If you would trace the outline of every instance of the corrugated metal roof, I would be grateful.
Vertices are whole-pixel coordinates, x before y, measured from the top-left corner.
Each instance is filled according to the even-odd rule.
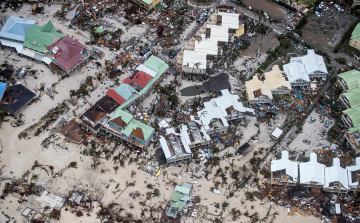
[[[113,89],[109,89],[106,94],[107,95],[113,99],[118,103],[120,104],[118,105],[122,105],[125,102],[127,101],[122,97]]]
[[[164,63],[166,62],[157,57],[153,56],[152,56],[143,64],[147,67],[158,73],[158,75],[160,75],[164,72],[169,68],[168,64]]]
[[[175,191],[180,192],[180,193],[188,195],[190,193],[190,189],[185,187],[180,186],[176,186],[175,189]]]
[[[130,97],[133,96],[133,95],[138,93],[135,89],[128,84],[124,83],[122,84],[115,89],[116,92],[122,97],[126,100],[129,100]]]
[[[109,121],[111,121],[119,117],[121,117],[122,120],[127,124],[129,124],[132,119],[133,119],[133,114],[132,116],[129,112],[122,110],[117,110],[114,115],[113,115]]]
[[[353,89],[347,92],[341,94],[344,95],[346,97],[349,102],[351,107],[353,108],[359,106],[360,104],[360,88],[357,88]]]
[[[344,188],[348,188],[348,181],[347,174],[347,170],[341,167],[340,164],[340,159],[338,158],[333,158],[333,162],[331,167],[325,167],[325,183],[324,187],[331,187],[329,184],[333,182],[340,182]]]
[[[356,70],[350,70],[352,71],[345,72],[338,75],[338,77],[341,77],[345,82],[349,90],[353,89],[354,88],[358,88],[360,84],[360,72]]]
[[[140,128],[141,129],[143,133],[143,137],[146,142],[148,138],[149,138],[154,131],[155,130],[151,127],[134,119],[132,119],[127,126],[123,131],[123,132],[126,136],[130,136],[133,132],[135,130],[138,128]],[[138,136],[137,138],[139,138]]]
[[[359,39],[360,37],[360,23],[358,24],[357,25],[353,31],[352,34],[351,38],[355,38]]]
[[[360,107],[356,107],[354,108],[348,109],[342,112],[347,115],[348,115],[352,122],[354,127],[359,126],[360,126]]]
[[[47,24],[43,25],[42,27],[34,25],[34,26],[28,28],[25,37],[24,42],[24,46],[39,52],[46,52],[46,46],[50,46],[55,42],[62,37],[66,36],[65,35],[57,32],[57,28],[55,28],[50,20],[49,20]]]
[[[79,42],[73,39],[68,36],[65,36],[58,41],[49,48],[52,50],[56,49],[56,54],[60,55],[59,56],[56,60],[56,64],[58,65],[68,72],[83,59],[83,50],[85,50],[88,48]]]

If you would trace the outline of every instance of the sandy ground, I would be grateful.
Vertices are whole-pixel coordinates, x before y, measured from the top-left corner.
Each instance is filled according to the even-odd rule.
[[[64,100],[69,98],[69,90],[78,88],[82,81],[89,75],[94,76],[99,70],[91,63],[78,72],[63,80],[58,76],[52,73],[42,64],[30,61],[26,58],[19,58],[15,53],[10,54],[10,50],[3,50],[0,55],[0,60],[9,60],[17,69],[28,65],[38,71],[36,80],[33,76],[27,76],[21,81],[30,89],[38,88],[42,82],[48,85],[56,84],[55,89],[59,92],[52,101],[47,95],[43,95],[40,101],[29,106],[24,112],[25,125],[15,128],[11,126],[10,122],[6,122],[1,126],[0,133],[3,149],[0,157],[1,165],[5,165],[2,177],[20,178],[26,170],[30,169],[36,160],[41,164],[54,166],[54,172],[58,171],[66,166],[71,162],[77,162],[79,168],[66,170],[61,177],[53,178],[40,169],[36,169],[30,173],[40,175],[36,183],[44,186],[51,193],[67,194],[74,189],[82,189],[94,194],[105,204],[118,201],[127,211],[140,218],[141,207],[139,202],[144,200],[144,194],[150,190],[145,187],[149,182],[160,190],[160,196],[147,201],[147,206],[157,206],[162,202],[170,199],[174,188],[167,183],[166,176],[161,175],[157,178],[153,178],[147,173],[137,169],[137,165],[128,163],[115,174],[112,162],[101,158],[101,163],[95,171],[91,167],[91,158],[80,154],[86,147],[82,145],[75,145],[64,140],[63,136],[57,135],[56,144],[51,144],[48,149],[43,149],[40,144],[50,134],[46,132],[37,137],[30,136],[26,139],[18,140],[18,135],[22,130],[35,123],[50,109],[56,106]],[[234,198],[227,199],[228,189],[221,187],[221,195],[212,194],[209,190],[213,183],[202,177],[195,185],[192,194],[201,196],[204,214],[207,207],[209,213],[217,214],[221,212],[211,204],[227,201],[229,205],[224,212],[224,216],[233,208],[240,209],[243,214],[248,210],[250,215],[258,211],[260,218],[264,218],[271,203],[257,200],[253,202],[246,201],[244,191],[255,189],[251,187],[236,192]],[[278,119],[270,128],[261,123],[259,135],[254,139],[258,142],[251,143],[251,148],[245,156],[235,156],[235,166],[239,168],[246,164],[255,149],[268,148],[274,143],[268,137],[274,127],[280,124],[282,119]],[[24,208],[25,204],[18,204],[18,199],[9,195],[5,200],[1,200],[1,211],[20,222],[28,222],[20,214]],[[52,14],[58,10],[59,6],[52,5],[50,9],[45,6],[45,15],[36,17],[30,14],[30,5],[25,5],[20,13],[7,11],[6,15],[23,16],[37,21],[39,25],[45,24]],[[95,218],[95,213],[98,209],[95,204],[94,211],[80,218],[69,212],[61,210],[62,218],[59,222],[101,222]],[[52,18],[54,25],[64,33],[77,39],[83,43],[89,39],[89,33],[73,29],[66,29],[67,24]],[[114,83],[111,79],[99,82],[94,81],[96,88],[87,99],[90,103],[95,103]],[[292,222],[297,223],[304,222],[304,218],[298,215],[291,217],[287,216],[287,210],[274,206],[270,213],[278,212],[280,214],[273,222]],[[247,117],[248,126],[238,128],[243,134],[240,144],[244,143],[257,133],[258,129],[255,125],[256,121],[251,117]],[[170,178],[179,184],[192,181],[191,174],[187,173],[177,178],[170,173],[180,174],[182,167],[172,167],[166,170]],[[72,107],[68,113],[62,116],[69,120],[74,117],[72,109],[79,115],[91,106],[80,100],[78,107]],[[131,27],[122,37],[125,41],[133,36],[142,35],[147,27]],[[100,49],[105,52],[105,57],[97,62],[103,63],[107,60],[114,58],[116,54],[105,48]],[[118,198],[121,191],[125,189],[125,181],[136,181],[135,187],[128,187],[125,192]],[[184,218],[181,222],[210,222],[210,220]],[[143,194],[134,200],[128,194],[135,191],[139,191]],[[249,218],[243,215],[235,222],[249,222]],[[321,221],[313,217],[305,217],[308,223]],[[150,148],[145,157],[149,158],[153,156],[154,151]],[[121,145],[115,153],[127,153]],[[224,168],[229,163],[223,160],[219,165]],[[149,103],[155,98],[152,94],[145,102]],[[118,191],[114,193],[114,189],[117,183],[121,183]],[[116,27],[122,28],[122,22],[118,23],[114,20]],[[0,222],[8,220],[1,213]],[[137,174],[132,178],[130,174],[133,169]],[[222,222],[232,222],[229,216]],[[7,181],[3,181],[0,186],[2,190]],[[109,149],[113,148],[114,144],[104,146]],[[127,75],[122,75],[119,79],[124,80]],[[59,144],[68,148],[67,150],[61,148]],[[109,188],[105,189],[108,184]]]
[[[320,119],[319,114],[313,111],[304,124],[302,132],[298,134],[288,147],[289,148],[286,149],[290,151],[295,150],[299,152],[305,152],[306,156],[309,157],[310,152],[315,152],[319,149],[320,149],[324,147],[330,147],[331,145],[326,139],[327,135],[320,132],[325,131],[327,132],[334,122],[330,119],[330,125],[327,129],[325,126],[325,121],[321,123]],[[311,117],[316,119],[316,121],[312,123],[307,122],[309,121]],[[310,144],[305,143],[302,141],[306,140],[310,141]],[[326,117],[325,120],[329,120]]]

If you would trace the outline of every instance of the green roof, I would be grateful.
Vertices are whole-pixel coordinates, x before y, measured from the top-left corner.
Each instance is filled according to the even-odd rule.
[[[354,108],[348,109],[342,112],[345,114],[349,116],[349,117],[352,121],[354,127],[360,126],[360,107],[356,107]]]
[[[157,75],[160,75],[167,70],[169,66],[164,61],[157,57],[153,56],[152,56],[143,64],[147,67],[158,73]]]
[[[360,126],[358,126],[356,127],[351,128],[347,131],[350,133],[359,133],[360,131]]]
[[[152,0],[140,0],[143,2],[149,5],[150,4],[154,1]]]
[[[180,186],[176,186],[175,189],[175,191],[185,194],[189,195],[188,194],[190,193],[190,189],[185,187]]]
[[[162,60],[154,56],[152,56],[143,64],[147,67],[157,72],[157,74],[154,78],[150,80],[146,86],[138,93],[138,95],[132,97],[121,105],[121,106],[117,108],[117,110],[121,110],[138,98],[138,97],[146,92],[160,77],[168,68],[169,66]]]
[[[186,206],[186,202],[180,201],[177,202],[172,204],[171,207],[178,208],[181,210]]]
[[[175,191],[172,196],[171,200],[173,201],[177,201],[175,202],[180,201],[178,200],[184,196],[185,195],[182,195],[179,193]]]
[[[358,88],[359,87],[360,79],[360,72],[356,70],[350,70],[352,71],[345,72],[338,75],[338,77],[340,77],[345,81],[347,85],[349,90],[354,88]]]
[[[55,28],[50,20],[49,20],[47,24],[43,25],[42,27],[35,25],[27,29],[24,42],[23,45],[28,48],[32,49],[39,52],[46,52],[46,48],[47,46],[51,46],[54,41],[55,43],[54,39],[58,37],[59,39],[65,36],[66,35],[57,32],[57,28]]]
[[[132,120],[133,116],[134,115],[132,115],[126,110],[117,110],[110,120],[108,121],[111,121],[119,117],[121,117],[121,118],[127,125]]]
[[[99,33],[100,34],[104,32],[106,30],[101,27],[98,27],[95,31],[95,33]]]
[[[164,8],[162,4],[161,5],[160,3],[156,5],[155,8],[158,9],[163,9]]]
[[[357,88],[353,89],[347,92],[343,93],[342,94],[346,97],[350,104],[351,108],[352,108],[356,107],[360,105],[360,88]]]
[[[357,25],[353,31],[352,34],[351,38],[358,38],[359,40],[360,36],[360,23],[358,24]]]
[[[142,129],[145,142],[150,136],[152,132],[153,134],[154,128],[151,127],[134,119],[133,118],[123,131],[122,133],[126,135],[126,136],[130,136],[133,131],[138,128]]]

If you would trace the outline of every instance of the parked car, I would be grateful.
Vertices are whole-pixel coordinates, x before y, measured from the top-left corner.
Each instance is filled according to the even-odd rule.
[[[269,17],[267,13],[265,12],[263,13],[266,19],[269,19]]]
[[[338,197],[337,195],[333,195],[333,196],[330,202],[331,204],[335,204]]]
[[[336,4],[334,4],[334,7],[339,11],[340,11],[340,7]]]
[[[309,123],[312,123],[316,121],[316,119],[314,118],[310,118]]]
[[[293,17],[293,13],[291,13],[288,15],[288,19],[291,19]]]
[[[286,29],[290,31],[292,31],[292,28],[289,26],[288,25]]]
[[[329,6],[333,4],[333,0],[332,2],[328,3]]]
[[[318,17],[320,17],[320,13],[316,11],[315,10],[315,15]]]
[[[195,9],[193,12],[193,16],[196,16],[197,15],[197,11]]]
[[[326,128],[329,127],[330,123],[329,120],[326,120],[325,125]]]

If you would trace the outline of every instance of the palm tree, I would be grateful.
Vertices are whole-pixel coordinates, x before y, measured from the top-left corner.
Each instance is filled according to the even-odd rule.
[[[200,64],[201,64],[199,61],[198,63],[194,63],[193,67],[192,72],[193,73],[195,66],[198,70]]]

